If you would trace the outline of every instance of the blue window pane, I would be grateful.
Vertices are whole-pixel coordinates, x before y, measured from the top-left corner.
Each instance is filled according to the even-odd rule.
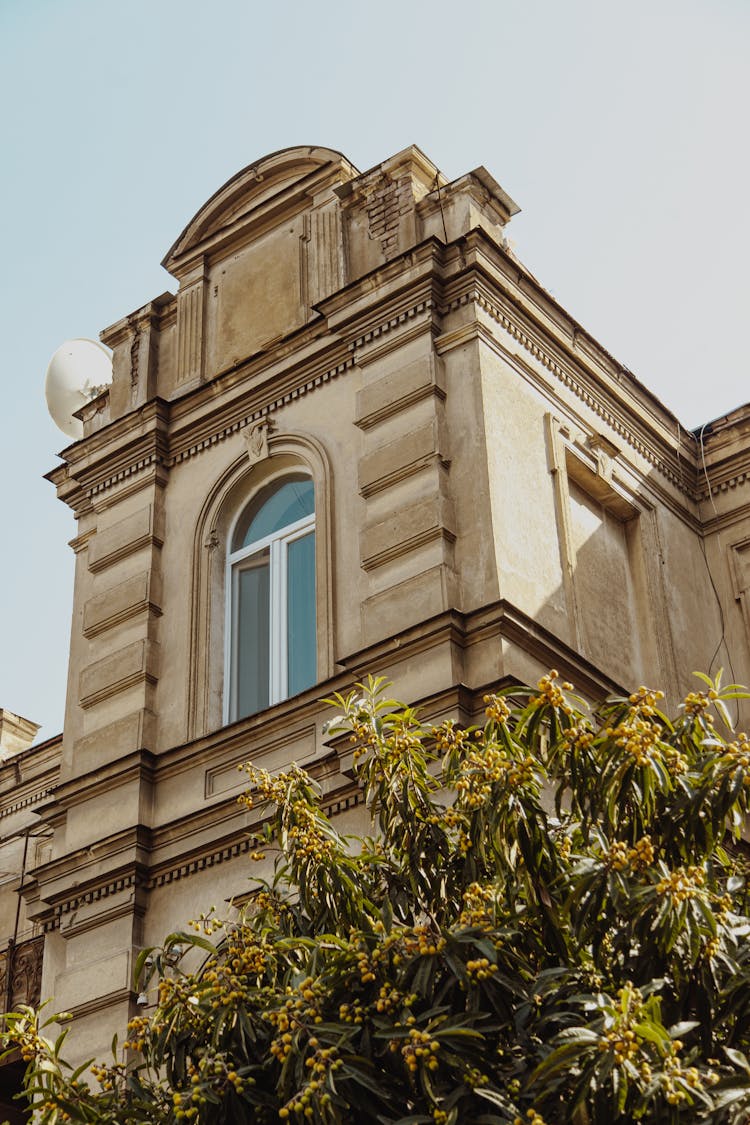
[[[314,532],[288,543],[287,556],[287,655],[288,695],[291,696],[311,686],[317,679],[316,609],[315,588],[315,537]]]
[[[247,509],[236,528],[231,549],[236,551],[290,525],[314,512],[314,488],[312,480],[306,477],[287,478],[279,485],[274,486],[270,495],[265,491]]]
[[[236,572],[236,594],[237,600],[235,622],[237,633],[235,640],[236,674],[236,713],[233,718],[242,718],[269,706],[269,563],[270,551],[266,549],[244,561]]]

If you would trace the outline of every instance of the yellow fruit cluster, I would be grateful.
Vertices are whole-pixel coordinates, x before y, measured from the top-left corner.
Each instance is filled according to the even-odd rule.
[[[266,891],[260,890],[254,895],[250,904],[250,910],[255,914],[267,912],[270,918],[276,925],[280,924],[284,914],[288,913],[289,907],[275,896]]]
[[[430,823],[448,830],[462,826],[466,823],[464,815],[457,811],[452,807],[448,807],[439,814],[430,815],[426,820]]]
[[[189,923],[190,927],[197,932],[203,931],[207,936],[211,936],[218,931],[224,929],[224,922],[214,916],[213,913],[213,906],[210,911],[202,913],[197,920],[194,920]]]
[[[493,974],[497,972],[497,965],[491,962],[486,958],[479,958],[481,959],[471,960],[466,963],[467,974],[472,982],[477,983],[490,978]]]
[[[529,700],[532,706],[548,705],[558,709],[568,716],[574,712],[566,700],[564,692],[573,690],[573,684],[566,682],[558,685],[559,673],[554,669],[539,680],[537,686],[540,694]]]
[[[351,1004],[347,1003],[342,1003],[339,1008],[339,1020],[342,1022],[360,1025],[364,1022],[365,1014],[365,1009],[359,1001],[355,1001]]]
[[[456,726],[454,720],[446,720],[440,726],[435,729],[435,738],[438,751],[444,753],[452,749],[463,746],[467,741],[469,737],[469,733],[464,729]]]
[[[287,1104],[279,1110],[279,1117],[284,1120],[294,1113],[308,1119],[315,1116],[314,1102],[323,1109],[331,1103],[331,1096],[326,1090],[328,1075],[339,1069],[343,1065],[335,1047],[318,1049],[305,1060],[305,1067],[311,1072],[308,1082]],[[318,1047],[318,1041],[312,1037],[309,1042],[311,1046]]]
[[[128,1036],[123,1045],[124,1050],[132,1049],[138,1051],[142,1051],[145,1043],[145,1037],[149,1027],[149,1020],[147,1017],[137,1016],[129,1021],[127,1026]],[[95,1068],[92,1066],[92,1074]]]
[[[472,1089],[480,1088],[489,1084],[489,1077],[473,1066],[464,1073],[463,1078],[465,1085]]]
[[[282,1063],[291,1052],[294,1032],[305,1028],[311,1024],[318,1024],[322,1022],[322,1017],[316,1002],[318,990],[313,978],[307,977],[298,985],[295,996],[288,988],[289,996],[281,1007],[263,1012],[263,1018],[268,1020],[277,1030],[278,1034],[271,1043],[270,1052]]]
[[[615,1064],[620,1065],[626,1061],[632,1061],[637,1057],[642,1042],[631,1028],[616,1028],[609,1029],[601,1038],[598,1045],[601,1052],[609,1052],[613,1054]]]
[[[720,896],[712,896],[712,900],[718,908],[717,913],[717,922],[724,925],[728,919],[728,916],[731,912],[734,904],[731,895],[726,893]]]
[[[659,726],[648,719],[640,717],[637,712],[630,711],[626,719],[614,728],[607,728],[605,732],[607,736],[613,738],[617,744],[633,757],[639,766],[645,765],[654,758],[661,733]]]
[[[474,810],[485,804],[491,796],[493,785],[500,784],[511,789],[519,788],[529,783],[533,778],[536,763],[530,755],[515,760],[506,749],[490,745],[479,747],[471,747],[463,760],[461,774],[454,784],[459,797],[458,803]]]
[[[606,856],[606,862],[608,866],[617,871],[632,870],[642,872],[652,865],[655,857],[655,853],[650,837],[647,835],[640,838],[632,848],[628,847],[626,843],[618,841],[612,844]]]
[[[688,767],[688,759],[677,749],[668,744],[663,744],[661,748],[662,757],[670,773],[674,776],[685,773]]]
[[[682,1049],[683,1043],[675,1039],[672,1044],[672,1052],[664,1061],[664,1074],[662,1078],[662,1085],[666,1101],[672,1105],[679,1105],[689,1100],[689,1092],[683,1087],[701,1091],[707,1086],[714,1086],[719,1080],[719,1076],[713,1070],[709,1070],[703,1077],[695,1067],[683,1068],[677,1053]]]
[[[615,728],[609,727],[603,732],[607,737],[614,738],[617,744],[633,756],[639,766],[643,766],[655,757],[657,753],[661,753],[673,768],[677,767],[679,754],[670,747],[658,747],[661,731],[659,724],[650,720],[656,713],[656,704],[663,697],[663,693],[642,686],[629,697],[630,706],[623,720]]]
[[[436,1070],[439,1065],[437,1054],[441,1044],[427,1032],[412,1028],[409,1033],[409,1038],[401,1048],[401,1053],[408,1071],[413,1073],[417,1071],[421,1062],[428,1070]]]
[[[458,918],[458,925],[488,927],[492,925],[494,910],[490,911],[490,905],[494,906],[494,893],[493,888],[474,882],[467,887],[462,896],[463,906]]]
[[[322,829],[313,811],[305,801],[297,800],[291,806],[291,815],[294,821],[287,834],[294,847],[295,857],[313,859],[320,863],[325,863],[332,859],[336,851],[335,843]]]
[[[227,1089],[230,1085],[239,1096],[244,1090],[246,1085],[254,1085],[254,1078],[244,1078],[220,1056],[212,1058],[204,1057],[198,1066],[191,1063],[188,1067],[187,1076],[189,1084],[188,1088],[182,1091],[175,1091],[172,1096],[175,1120],[191,1120],[198,1116],[200,1109],[208,1104],[207,1090]]]
[[[693,865],[686,868],[680,867],[661,879],[657,884],[656,889],[659,894],[670,896],[673,905],[678,905],[699,894],[705,883],[705,874],[701,868]]]
[[[534,1109],[527,1110],[525,1119],[518,1116],[514,1119],[513,1125],[546,1125],[544,1118]]]
[[[650,689],[643,685],[641,685],[638,690],[629,696],[629,701],[633,710],[639,712],[645,716],[653,716],[656,712],[656,704],[665,697],[662,691]]]
[[[718,692],[712,688],[709,692],[691,692],[686,695],[684,702],[684,709],[686,714],[695,716],[704,713],[718,697]],[[711,720],[711,716],[706,716],[707,720]]]
[[[617,991],[618,1002],[614,1019],[599,1038],[598,1048],[600,1052],[612,1054],[615,1065],[621,1065],[625,1063],[635,1063],[638,1058],[643,1041],[635,1029],[643,1019],[643,999],[640,990],[628,982]]]
[[[736,742],[729,743],[721,749],[721,756],[728,761],[730,768],[741,769],[744,774],[743,783],[746,787],[750,787],[750,740],[745,732],[738,734]]]
[[[582,721],[569,728],[564,734],[564,739],[572,750],[583,750],[591,746],[595,739],[595,734],[593,730]]]
[[[412,753],[423,749],[420,729],[408,719],[394,721],[390,730],[378,732],[370,723],[354,722],[350,742],[358,744],[353,754],[355,762],[369,751],[373,752],[372,766],[374,778],[382,781],[391,770],[399,771],[409,768],[409,760]]]
[[[510,716],[511,711],[505,699],[494,694],[488,694],[483,697],[483,701],[485,705],[485,713],[487,718],[499,724],[504,724]]]
[[[274,777],[266,770],[262,770],[248,764],[244,768],[248,775],[250,782],[255,788],[263,800],[281,804],[286,800],[288,791],[289,774],[280,774]],[[254,803],[252,794],[246,793],[239,798],[240,802],[252,808]]]
[[[423,956],[434,956],[440,953],[445,947],[445,940],[426,925],[416,925],[409,930],[405,930],[402,935],[404,951],[410,954],[417,954]]]
[[[390,984],[381,984],[376,1003],[376,1007],[377,1011],[391,1011],[404,1005],[405,996],[403,992],[399,992],[397,988],[392,988]]]
[[[226,959],[220,962],[215,960],[209,962],[203,975],[203,979],[207,986],[206,993],[213,1009],[231,1005],[245,998],[248,986],[263,976],[269,964],[267,947],[250,940],[247,936],[243,939],[236,935],[227,947]]]

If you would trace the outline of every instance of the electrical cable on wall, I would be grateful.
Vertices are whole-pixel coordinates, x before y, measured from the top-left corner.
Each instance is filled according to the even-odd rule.
[[[435,187],[437,194],[440,209],[444,235],[445,244],[447,245],[448,241],[447,230],[441,192],[441,186],[439,180],[439,172],[436,172],[435,179]]]

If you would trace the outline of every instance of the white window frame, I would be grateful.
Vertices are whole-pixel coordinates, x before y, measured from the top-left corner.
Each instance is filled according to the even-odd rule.
[[[241,563],[247,558],[269,548],[269,707],[288,698],[287,597],[287,551],[291,543],[315,531],[316,511],[232,553],[231,546],[237,524],[247,509],[246,503],[233,521],[229,531],[225,580],[226,600],[225,633],[225,657],[224,724],[236,721],[238,700],[236,647],[238,638],[236,589]],[[279,478],[278,484],[283,486],[284,478]]]

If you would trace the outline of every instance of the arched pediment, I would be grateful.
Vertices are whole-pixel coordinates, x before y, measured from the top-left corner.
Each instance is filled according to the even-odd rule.
[[[270,216],[290,205],[300,191],[308,194],[346,182],[359,175],[358,170],[338,151],[316,146],[299,146],[280,150],[262,158],[239,172],[218,190],[200,209],[179,236],[162,261],[164,268],[179,277],[181,264],[193,258],[196,251],[210,249],[256,217]]]

